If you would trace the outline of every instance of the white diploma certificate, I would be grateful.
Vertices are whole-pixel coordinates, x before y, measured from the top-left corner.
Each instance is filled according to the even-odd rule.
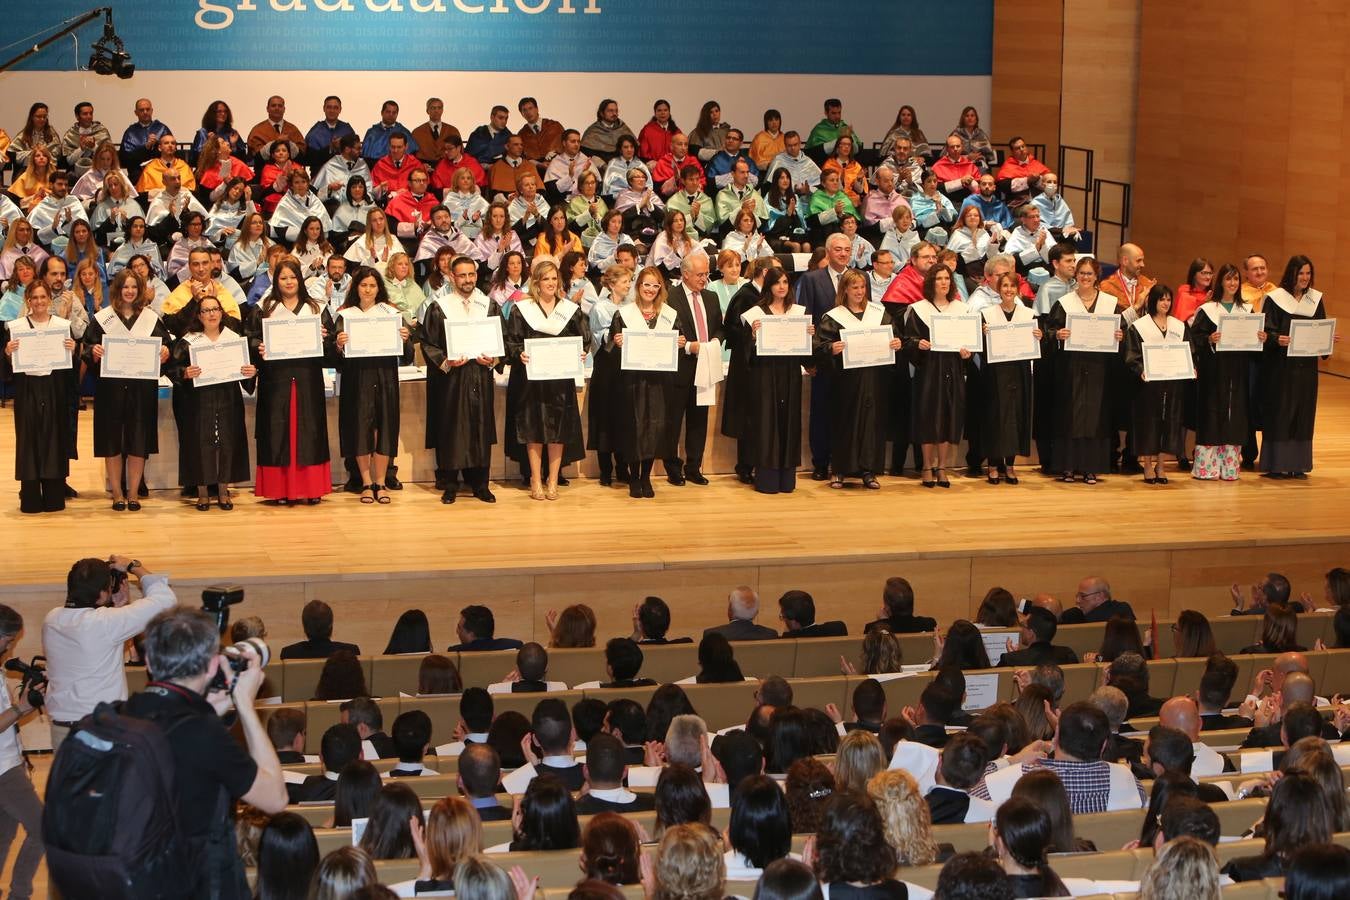
[[[344,326],[347,339],[343,354],[349,358],[388,357],[402,357],[403,342],[399,331],[403,321],[402,317],[397,315],[382,315],[378,316],[344,318]]]
[[[289,317],[281,318],[275,317],[263,319],[263,340],[266,360],[270,362],[323,357],[322,322],[318,316],[296,318]]]
[[[104,354],[101,363],[101,377],[153,381],[158,382],[160,375],[162,341],[158,338],[148,338],[125,336],[117,336],[105,334],[102,340]]]
[[[201,368],[201,374],[192,380],[195,387],[203,387],[217,384],[242,381],[247,378],[241,372],[242,367],[250,364],[246,339],[242,337],[222,337],[214,343],[207,341],[189,344],[190,365]]]
[[[807,316],[782,316],[766,315],[757,320],[761,325],[756,336],[756,351],[758,356],[809,356],[811,352],[811,336],[808,330],[812,320]]]
[[[45,375],[54,370],[70,368],[72,364],[72,351],[65,347],[65,341],[71,338],[69,326],[39,325],[27,331],[13,333],[12,337],[20,343],[11,359],[13,371],[19,373]]]
[[[889,365],[894,364],[896,351],[891,349],[890,342],[895,336],[892,328],[887,326],[852,328],[841,330],[840,335],[843,345],[843,368],[848,369]]]
[[[938,352],[957,352],[964,349],[974,353],[980,352],[983,347],[981,328],[983,317],[977,313],[955,314],[936,313],[930,318],[929,325],[931,350]]]
[[[1116,315],[1075,314],[1071,313],[1067,315],[1066,326],[1071,332],[1063,348],[1068,351],[1082,352],[1115,353],[1120,347],[1115,333],[1120,329],[1120,318]]]
[[[1286,354],[1290,357],[1318,357],[1331,355],[1333,351],[1336,321],[1334,318],[1318,320],[1297,318],[1290,321],[1289,342]]]
[[[446,320],[445,324],[447,355],[449,359],[476,359],[482,356],[496,359],[505,355],[501,317],[493,315],[480,319],[454,320]]]
[[[1041,359],[1040,344],[1034,333],[1038,325],[1033,321],[988,324],[988,331],[985,337],[987,343],[985,361],[990,364]]]
[[[1259,351],[1263,348],[1257,336],[1264,329],[1265,317],[1260,314],[1233,313],[1221,315],[1218,327],[1220,339],[1215,349],[1220,352],[1244,352]]]
[[[973,711],[985,709],[994,705],[998,702],[1000,674],[995,673],[966,676],[966,695],[962,705],[962,711]]]
[[[527,378],[532,381],[584,379],[584,367],[582,357],[582,339],[578,337],[558,337],[554,338],[525,338],[524,352],[530,358],[526,364]]]
[[[1144,375],[1147,381],[1189,380],[1196,377],[1189,342],[1148,344],[1142,345],[1143,355]]]
[[[981,630],[980,634],[991,666],[997,666],[1002,656],[1007,650],[1007,642],[1011,641],[1014,649],[1017,649],[1020,635],[1017,631],[1000,630],[996,631],[990,630]]]
[[[678,371],[678,332],[673,330],[657,330],[624,328],[622,332],[623,340],[621,351],[621,369],[630,371],[673,372]]]

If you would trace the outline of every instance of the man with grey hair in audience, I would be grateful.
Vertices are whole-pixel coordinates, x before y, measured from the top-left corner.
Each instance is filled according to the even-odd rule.
[[[753,622],[759,611],[759,596],[753,588],[743,585],[732,590],[728,598],[727,616],[728,623],[706,629],[704,634],[718,633],[730,641],[761,640],[778,638],[778,633],[774,630]]]
[[[1087,698],[1087,702],[1101,710],[1106,715],[1110,728],[1110,737],[1107,742],[1102,758],[1112,762],[1122,762],[1132,765],[1140,762],[1144,748],[1142,742],[1122,734],[1122,727],[1125,723],[1128,701],[1124,693],[1116,687],[1104,686],[1093,691]]]
[[[729,787],[726,783],[726,776],[715,756],[711,753],[711,743],[707,725],[700,716],[684,713],[673,718],[667,730],[664,743],[648,743],[646,750],[645,766],[641,767],[630,767],[628,771],[628,787],[655,786],[662,768],[667,765],[685,765],[700,773],[713,808],[727,808],[729,804]]]

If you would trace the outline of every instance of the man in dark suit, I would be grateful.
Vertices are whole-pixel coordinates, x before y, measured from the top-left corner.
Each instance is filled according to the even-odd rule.
[[[925,795],[933,824],[957,824],[987,822],[993,817],[996,807],[992,801],[973,797],[968,793],[983,777],[987,760],[985,747],[980,738],[968,733],[953,734],[942,749],[939,768],[935,776],[936,785]]]
[[[1245,716],[1224,714],[1223,710],[1227,707],[1238,676],[1237,664],[1221,653],[1216,653],[1208,659],[1197,690],[1197,697],[1201,721],[1201,730],[1206,731],[1252,727],[1253,721]]]
[[[456,628],[460,643],[449,646],[446,650],[461,652],[518,649],[522,646],[522,642],[516,639],[494,637],[495,629],[495,617],[488,607],[480,605],[471,605],[461,609],[461,616]]]
[[[631,792],[623,786],[627,767],[623,744],[612,735],[600,734],[593,737],[587,744],[585,771],[590,790],[576,802],[577,813],[583,815],[605,812],[631,813],[654,809],[654,795],[650,793],[642,794]]]
[[[1111,662],[1103,676],[1104,682],[1122,691],[1127,698],[1128,706],[1126,714],[1127,718],[1144,718],[1157,716],[1165,700],[1149,695],[1149,673],[1145,660],[1137,653],[1127,652],[1119,655]]]
[[[613,638],[608,641],[605,648],[606,668],[610,680],[601,683],[600,688],[619,688],[652,686],[657,683],[651,678],[638,678],[644,658],[643,652],[636,642],[629,638]]]
[[[383,731],[383,720],[381,708],[374,700],[368,697],[359,697],[340,703],[341,723],[354,725],[362,741],[369,741],[378,759],[390,759],[398,756],[391,737]]]
[[[466,745],[459,758],[457,780],[460,791],[474,807],[482,821],[505,821],[510,819],[512,812],[510,806],[502,806],[497,800],[495,795],[499,788],[501,771],[500,762],[497,752],[487,744],[475,743]]]
[[[1288,747],[1301,737],[1320,734],[1326,740],[1339,741],[1340,735],[1333,724],[1323,720],[1313,704],[1315,695],[1314,684],[1311,678],[1303,673],[1293,672],[1285,677],[1280,693],[1280,714],[1271,721],[1267,720],[1262,707],[1258,707],[1255,724],[1241,744],[1241,748]],[[1317,717],[1315,721],[1307,717],[1308,709]],[[1296,710],[1300,711],[1298,715],[1291,716]]]
[[[303,752],[306,742],[307,719],[303,710],[286,707],[276,710],[268,718],[265,726],[269,740],[276,751],[279,762],[283,765],[303,764],[305,761]]]
[[[355,655],[360,656],[360,648],[354,644],[331,641],[334,618],[331,606],[320,600],[313,600],[306,604],[302,610],[302,626],[307,639],[281,648],[280,659],[326,659],[338,650],[347,650]]]
[[[775,639],[779,636],[775,630],[756,624],[754,620],[759,611],[759,598],[757,592],[745,585],[736,588],[729,594],[727,614],[728,620],[726,624],[705,629],[704,634],[717,633],[732,641]]]
[[[914,730],[912,740],[940,749],[947,743],[945,727],[959,710],[962,697],[940,684],[931,681],[922,691],[917,705],[913,707],[906,707],[902,716],[914,726]]]
[[[670,290],[667,302],[676,310],[686,344],[679,358],[679,368],[673,390],[674,405],[669,411],[670,434],[667,441],[672,453],[677,454],[680,429],[683,420],[685,457],[683,461],[677,455],[664,459],[668,481],[674,485],[683,485],[687,481],[704,486],[709,482],[701,470],[707,437],[708,407],[698,405],[695,378],[699,353],[703,344],[712,340],[722,341],[723,324],[720,304],[715,293],[707,289],[710,262],[706,253],[694,252],[684,257],[681,268],[681,283]]]
[[[671,623],[671,614],[669,606],[662,598],[655,596],[647,596],[641,604],[635,606],[633,619],[634,629],[632,639],[639,644],[668,644],[691,643],[692,637],[667,638],[667,634]]]
[[[1041,607],[1033,607],[1027,612],[1021,631],[1021,649],[1005,652],[997,665],[1004,666],[1032,667],[1044,663],[1052,663],[1060,665],[1079,663],[1077,653],[1069,647],[1053,646],[1052,641],[1057,631],[1058,624],[1050,611]]]
[[[307,776],[300,784],[287,784],[289,802],[294,803],[332,801],[335,795],[338,776],[347,765],[361,758],[361,739],[354,726],[347,724],[337,724],[329,728],[321,738],[320,757],[325,771],[320,775]]]
[[[845,623],[837,620],[815,624],[815,607],[813,597],[805,591],[792,590],[784,593],[779,600],[780,617],[784,623],[785,629],[784,636],[794,638],[831,637],[847,636],[847,630]]]
[[[796,301],[807,309],[813,324],[818,327],[821,317],[835,306],[839,278],[848,267],[851,256],[851,243],[848,237],[835,233],[826,240],[827,267],[804,274],[796,284]],[[811,388],[809,438],[813,467],[812,480],[823,481],[829,478],[830,448],[830,382],[821,369],[812,375]]]
[[[540,752],[539,757],[531,758],[527,753],[527,761],[533,765],[537,775],[550,774],[559,778],[566,786],[569,791],[579,791],[585,780],[584,767],[571,755],[575,739],[570,712],[563,701],[551,698],[543,700],[536,705],[531,719],[532,737]]]
[[[935,632],[937,625],[936,620],[930,617],[914,615],[914,591],[907,579],[900,577],[891,577],[886,580],[883,596],[883,606],[880,613],[882,618],[868,624],[864,631],[869,632],[883,627],[895,634],[920,633]]]
[[[1137,618],[1128,602],[1114,600],[1111,596],[1110,586],[1104,578],[1093,576],[1080,581],[1075,598],[1076,607],[1065,611],[1061,617],[1061,624],[1080,624],[1088,622],[1105,622],[1114,617],[1120,617],[1133,621]]]

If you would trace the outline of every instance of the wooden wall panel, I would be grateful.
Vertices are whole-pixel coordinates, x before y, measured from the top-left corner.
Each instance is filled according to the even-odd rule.
[[[994,52],[991,106],[986,127],[994,141],[1003,142],[1017,133],[1030,142],[1046,144],[1044,162],[1053,169],[1056,165],[1060,135],[1060,110],[1062,83],[1061,59],[1063,48],[1064,0],[1028,0],[1028,3],[995,3]]]

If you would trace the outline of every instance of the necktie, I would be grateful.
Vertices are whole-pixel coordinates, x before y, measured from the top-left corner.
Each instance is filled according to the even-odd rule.
[[[693,309],[696,328],[697,341],[701,343],[707,340],[707,329],[704,306],[700,295],[696,293],[690,296],[690,302]]]
[[[532,126],[534,132],[537,136],[540,132],[540,125],[536,124]]]
[[[439,140],[440,125],[432,125],[432,129],[433,140]]]
[[[274,129],[279,136],[282,132],[282,127],[278,124],[274,124]]]

